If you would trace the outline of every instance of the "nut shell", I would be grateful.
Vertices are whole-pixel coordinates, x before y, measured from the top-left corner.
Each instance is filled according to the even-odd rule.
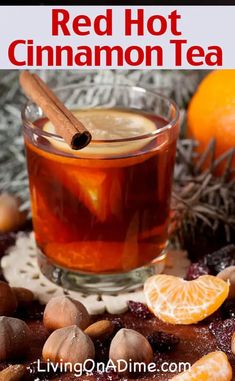
[[[34,295],[32,291],[28,289],[20,287],[12,287],[12,291],[13,291],[15,295],[19,306],[26,306],[32,303],[34,299]]]
[[[235,298],[235,266],[229,266],[217,274],[218,275],[216,276],[225,281],[229,280],[230,284],[228,299],[232,299]]]
[[[24,321],[14,318],[4,316],[0,318],[0,362],[6,361],[20,357],[25,354],[29,347],[31,332],[29,328]]]
[[[78,363],[84,363],[88,359],[94,359],[95,355],[95,350],[94,345],[91,339],[79,328],[75,324],[73,326],[62,328],[55,331],[51,334],[45,343],[43,349],[42,356],[45,361],[49,360],[54,363],[59,362],[65,363],[68,362],[74,365]]]
[[[9,316],[13,315],[17,308],[17,300],[15,295],[11,288],[6,282],[0,281],[0,316]]]
[[[109,357],[116,365],[118,360],[124,360],[127,362],[131,360],[134,362],[143,362],[147,364],[153,361],[153,352],[151,347],[147,339],[137,331],[130,329],[124,329],[119,330],[113,339],[110,346]]]
[[[88,327],[90,321],[90,317],[87,310],[86,310],[85,306],[78,301],[71,298],[67,296],[58,296],[60,297],[55,297],[50,300],[47,305],[45,309],[43,318],[43,322],[46,328],[51,331],[61,328],[70,326],[75,325],[79,327],[83,330]]]
[[[6,193],[4,193],[0,195],[0,232],[5,233],[17,230],[18,228],[24,224],[27,218],[27,213],[24,211],[20,211],[19,207],[21,202],[20,202],[19,198],[13,196]]]

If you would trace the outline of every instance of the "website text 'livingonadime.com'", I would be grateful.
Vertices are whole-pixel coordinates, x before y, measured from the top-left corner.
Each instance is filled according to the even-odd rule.
[[[122,373],[126,372],[131,373],[154,373],[158,372],[165,373],[180,373],[191,369],[191,364],[188,362],[163,362],[160,364],[153,362],[146,364],[143,362],[135,362],[131,360],[127,361],[123,359],[118,360],[115,364],[111,359],[106,363],[100,362],[96,362],[92,359],[88,359],[83,363],[77,363],[73,364],[70,362],[65,362],[61,359],[59,362],[53,363],[49,360],[45,363],[38,359],[37,362],[37,369],[38,373],[55,372],[53,373],[64,372],[69,372],[73,373],[76,377],[80,377],[83,374],[91,375],[94,371],[102,373],[107,372],[113,372]]]

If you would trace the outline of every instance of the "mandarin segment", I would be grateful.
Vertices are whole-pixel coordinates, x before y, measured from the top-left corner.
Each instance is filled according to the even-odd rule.
[[[227,297],[229,292],[229,283],[226,282],[216,277],[208,275],[204,275],[192,281],[187,281],[181,278],[163,274],[150,277],[145,283],[144,290],[148,306],[153,313],[160,319],[165,322],[173,324],[193,324],[199,322],[212,314],[220,307]]]
[[[232,377],[232,369],[227,357],[225,353],[218,351],[212,352],[204,356],[199,360],[192,365],[191,369],[172,378],[170,381],[231,381]]]

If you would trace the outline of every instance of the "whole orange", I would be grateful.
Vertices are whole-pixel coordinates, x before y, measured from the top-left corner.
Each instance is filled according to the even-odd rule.
[[[199,149],[200,151],[204,150],[211,138],[216,138],[216,157],[230,148],[235,147],[235,70],[220,70],[211,72],[203,79],[192,99],[189,105],[188,112],[188,136],[197,139],[200,144]]]

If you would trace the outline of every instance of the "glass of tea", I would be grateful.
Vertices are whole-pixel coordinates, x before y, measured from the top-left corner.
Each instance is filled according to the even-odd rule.
[[[24,136],[26,149],[30,187],[33,222],[38,252],[38,262],[43,274],[52,281],[66,288],[91,292],[114,292],[134,288],[141,284],[151,274],[162,271],[166,253],[172,180],[179,124],[179,112],[175,103],[162,95],[141,88],[122,85],[107,85],[96,84],[87,86],[70,85],[56,90],[58,96],[92,134],[92,142],[82,150],[72,150],[56,132],[54,127],[38,106],[31,102],[26,105],[23,111]]]

